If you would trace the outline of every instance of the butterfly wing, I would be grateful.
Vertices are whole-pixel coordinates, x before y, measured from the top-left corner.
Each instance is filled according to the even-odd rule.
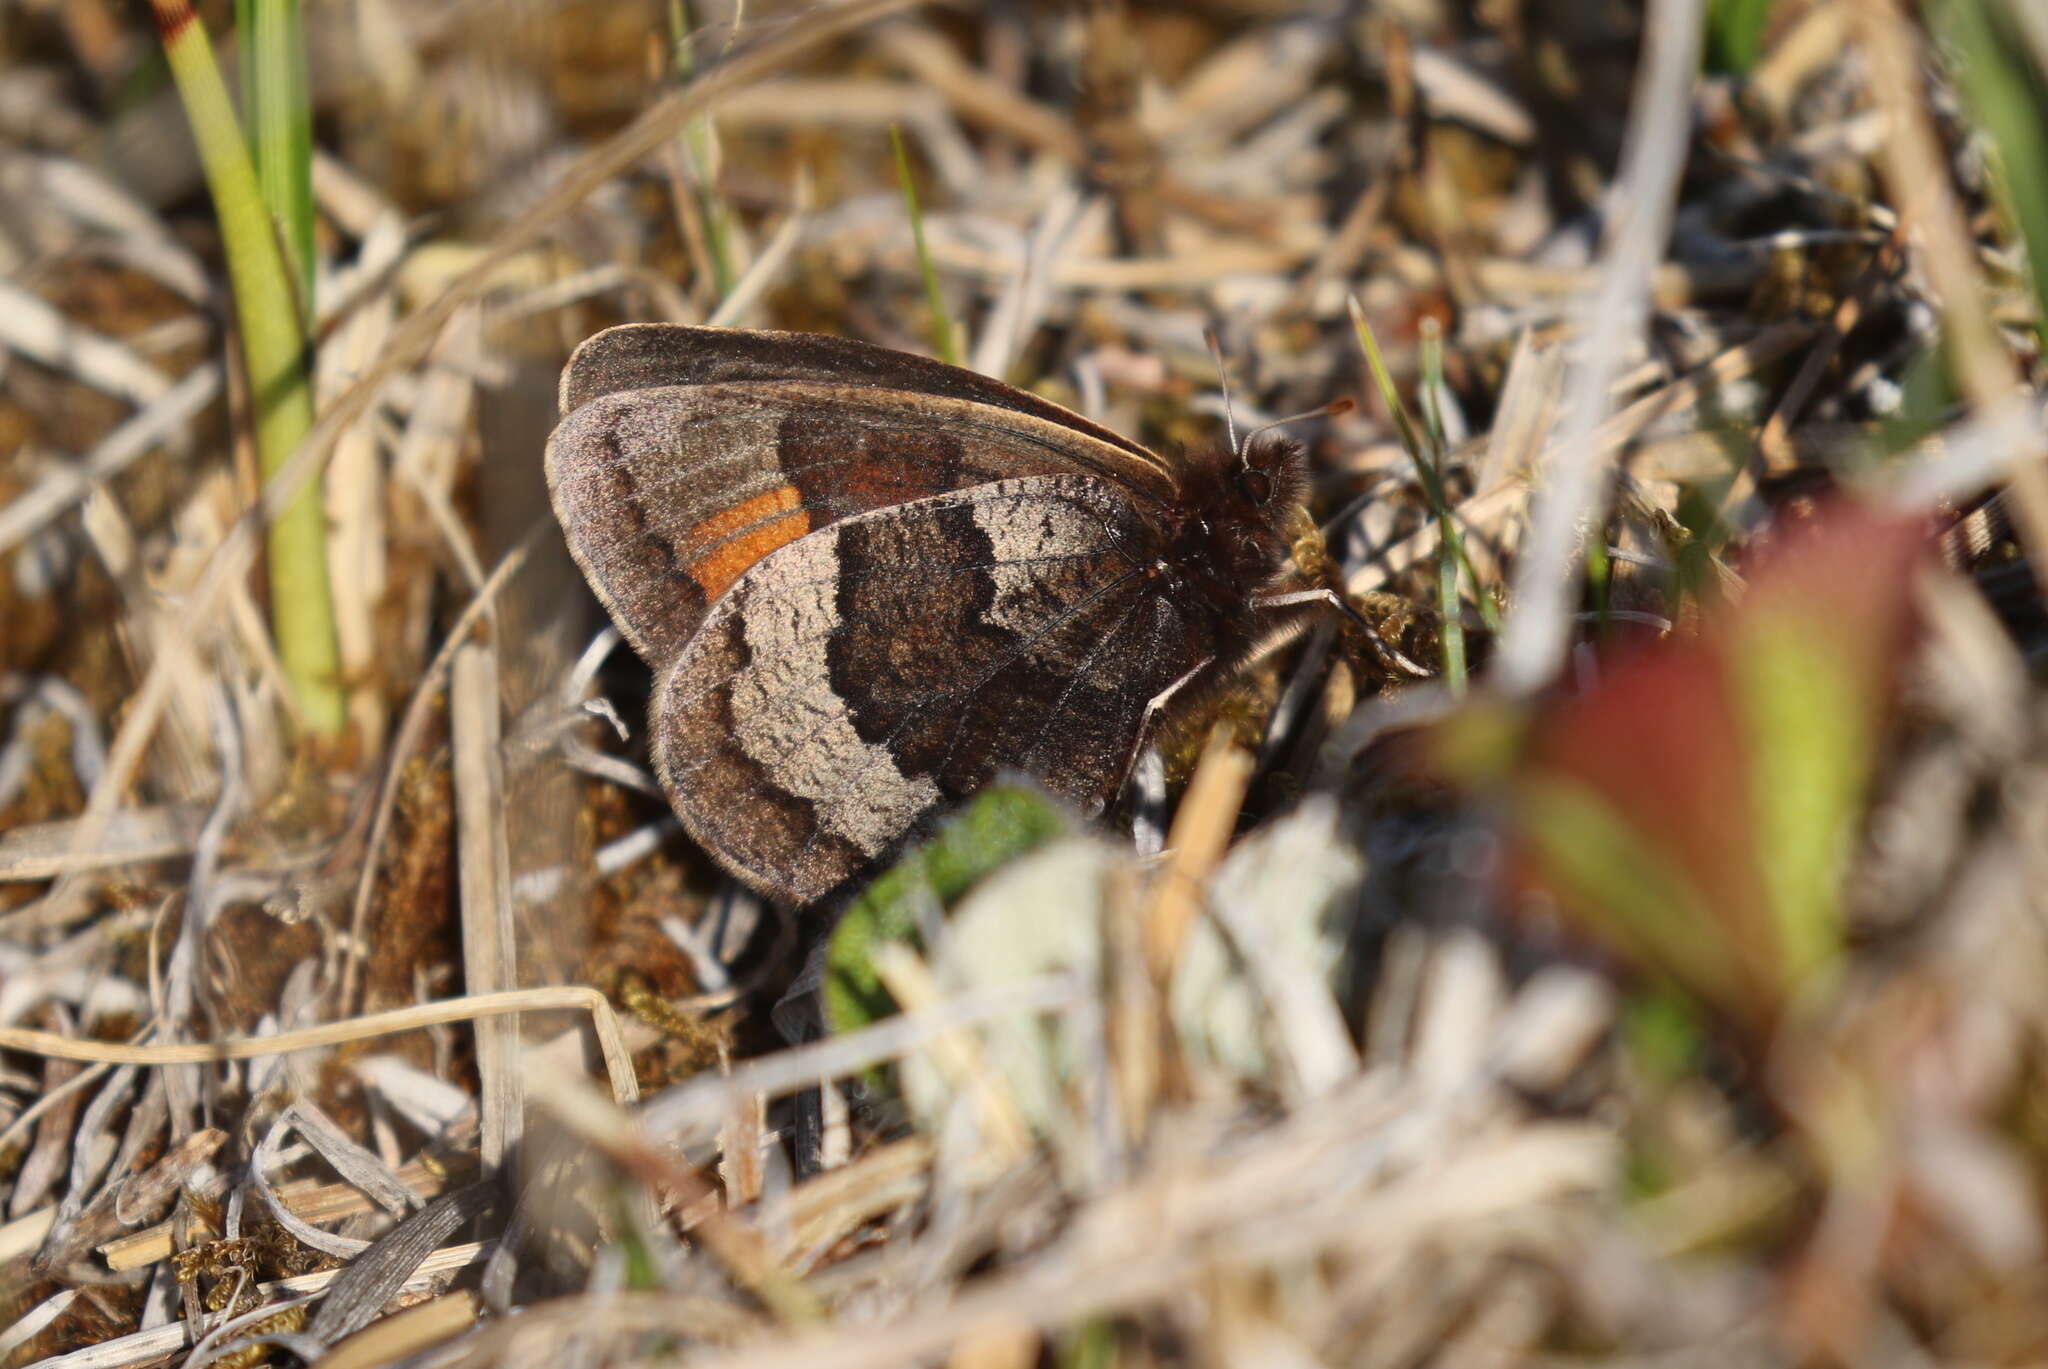
[[[565,368],[559,386],[560,412],[565,416],[602,395],[634,390],[738,382],[803,381],[884,389],[963,400],[1036,417],[1156,465],[1159,459],[1141,446],[1058,405],[973,371],[874,344],[817,334],[649,323],[619,325],[592,336],[578,347]]]
[[[745,379],[619,389],[587,399],[558,425],[547,447],[547,474],[557,515],[586,577],[638,651],[657,667],[681,648],[716,598],[768,552],[846,517],[1003,478],[1063,474],[1095,475],[1152,504],[1172,498],[1173,479],[1159,458],[1026,409],[988,403],[970,393],[996,384],[974,376],[967,397],[818,379]],[[972,374],[926,362],[951,376]]]
[[[1064,797],[1094,808],[1115,795],[1138,748],[1150,701],[1215,655],[1216,624],[1160,592],[1157,530],[1119,489],[1095,478],[1058,475],[1002,480],[844,519],[771,552],[737,581],[658,680],[652,706],[658,775],[691,835],[743,879],[768,895],[795,901],[815,899],[883,859],[940,807],[1011,769],[1039,776]]]

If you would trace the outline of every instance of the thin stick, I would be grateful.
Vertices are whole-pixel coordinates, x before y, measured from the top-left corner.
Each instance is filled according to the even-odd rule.
[[[1252,755],[1235,745],[1226,727],[1215,731],[1176,813],[1170,832],[1165,868],[1159,873],[1143,920],[1146,956],[1159,982],[1167,983],[1188,928],[1202,906],[1204,883],[1221,858],[1233,832],[1248,787],[1253,764]]]
[[[1853,10],[1870,66],[1872,95],[1888,118],[1890,130],[1877,155],[1904,229],[1917,234],[1921,260],[1938,297],[1956,381],[1979,412],[1994,411],[2019,388],[2016,363],[1997,335],[1977,271],[1975,246],[1951,187],[1947,165],[1928,117],[1913,37],[1893,0],[1863,0]],[[2037,585],[2048,594],[2048,480],[2038,443],[2010,461],[2011,508]]]
[[[625,1103],[638,1099],[638,1087],[618,1019],[605,996],[590,987],[563,985],[459,997],[360,1016],[268,1036],[223,1041],[149,1046],[77,1039],[60,1033],[13,1027],[0,1027],[0,1048],[53,1058],[97,1063],[160,1066],[215,1063],[251,1059],[356,1041],[476,1018],[561,1009],[580,1009],[590,1012],[615,1099]]]
[[[501,746],[502,725],[496,651],[488,643],[469,643],[454,658],[451,694],[460,903],[465,987],[472,996],[503,991],[517,982],[514,965],[509,842],[505,822],[505,785]],[[516,1022],[480,1018],[475,1025],[480,1081],[481,1160],[487,1174],[496,1172],[519,1139],[522,1110]]]
[[[851,1075],[898,1057],[941,1033],[1015,1013],[1068,1011],[1094,990],[1073,975],[1047,974],[1014,984],[989,988],[926,1010],[897,1015],[859,1029],[754,1059],[734,1069],[730,1075],[701,1074],[651,1099],[644,1112],[647,1132],[675,1144],[687,1144],[718,1127],[734,1106],[756,1092],[773,1097],[798,1089]]]
[[[1623,341],[1639,336],[1648,311],[1653,273],[1669,233],[1690,124],[1688,89],[1697,70],[1703,25],[1700,0],[1651,0],[1642,73],[1633,102],[1621,173],[1608,200],[1613,225],[1597,289],[1580,307],[1588,348],[1572,375],[1543,488],[1536,501],[1522,555],[1515,568],[1513,604],[1497,642],[1494,670],[1497,681],[1511,693],[1534,689],[1551,680],[1567,649],[1578,582],[1575,572],[1587,520],[1600,518],[1607,467],[1592,437],[1609,412],[1611,382],[1619,368]]]

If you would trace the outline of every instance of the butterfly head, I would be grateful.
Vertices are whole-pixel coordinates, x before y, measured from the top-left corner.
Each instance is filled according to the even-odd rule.
[[[1305,446],[1278,430],[1302,419],[1346,413],[1353,404],[1344,398],[1315,410],[1271,421],[1239,437],[1221,345],[1213,329],[1203,334],[1219,373],[1229,448],[1193,462],[1186,470],[1182,486],[1186,501],[1179,537],[1182,568],[1224,601],[1244,600],[1273,581],[1289,550],[1288,530],[1309,488]]]
[[[1306,451],[1300,442],[1276,431],[1251,436],[1239,451],[1219,449],[1193,459],[1184,467],[1181,524],[1175,542],[1176,560],[1195,580],[1212,586],[1223,598],[1237,600],[1248,596],[1272,582],[1289,552],[1289,529],[1307,489]]]

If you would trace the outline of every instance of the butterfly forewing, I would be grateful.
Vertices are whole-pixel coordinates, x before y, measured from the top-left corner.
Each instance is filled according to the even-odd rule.
[[[645,323],[621,325],[597,334],[579,346],[564,371],[559,388],[560,411],[564,416],[601,395],[633,390],[725,383],[803,381],[899,391],[909,395],[957,399],[1028,415],[1065,428],[1164,471],[1158,458],[1141,446],[1060,406],[979,373],[865,342],[816,334]]]
[[[1117,488],[1095,478],[1050,476],[996,481],[848,518],[772,551],[719,600],[658,682],[653,708],[660,775],[692,835],[765,892],[790,899],[814,899],[874,863],[939,807],[1010,769],[1044,776],[1053,790],[1091,807],[1113,796],[1138,745],[1150,701],[1214,654],[1214,623],[1171,602],[1155,575],[1158,529]]]
[[[560,424],[549,444],[547,465],[555,507],[585,574],[642,656],[657,663],[682,647],[712,602],[768,552],[841,519],[1006,477],[1076,473],[1102,476],[1156,501],[1170,497],[1171,483],[1158,467],[1125,451],[1029,413],[958,399],[818,381],[729,381],[613,392],[586,402]]]

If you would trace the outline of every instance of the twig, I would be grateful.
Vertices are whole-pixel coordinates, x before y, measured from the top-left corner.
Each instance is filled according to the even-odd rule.
[[[103,825],[97,848],[81,851],[76,840],[79,820],[71,819],[16,827],[0,834],[0,882],[46,880],[71,874],[181,856],[191,851],[204,815],[196,804],[122,810]],[[0,916],[0,934],[12,930],[4,916]]]
[[[680,1145],[714,1133],[735,1105],[756,1092],[776,1098],[791,1091],[851,1075],[896,1058],[928,1040],[954,1029],[1016,1013],[1065,1011],[1092,990],[1069,975],[1046,975],[952,1000],[933,1009],[892,1017],[863,1028],[759,1058],[737,1068],[728,1076],[702,1075],[650,1099],[643,1116],[649,1133]]]
[[[60,1033],[0,1026],[0,1048],[64,1060],[159,1066],[220,1063],[329,1046],[482,1017],[576,1008],[591,1013],[615,1099],[624,1102],[638,1098],[638,1089],[616,1016],[605,996],[588,987],[567,985],[512,990],[484,995],[459,997],[374,1013],[263,1037],[152,1046],[83,1040]]]
[[[1170,832],[1165,866],[1157,877],[1143,920],[1147,959],[1160,983],[1167,983],[1187,929],[1201,908],[1203,883],[1219,861],[1233,831],[1251,775],[1252,757],[1233,743],[1227,728],[1220,728],[1211,739],[1177,811]]]
[[[490,994],[509,989],[517,982],[512,923],[510,858],[503,759],[500,745],[502,715],[495,648],[487,643],[468,643],[455,656],[450,690],[464,981],[470,995]],[[487,1174],[495,1173],[519,1141],[523,1108],[516,1048],[517,1022],[480,1018],[476,1024],[478,1072],[480,1077],[481,1157]]]
[[[94,482],[109,480],[191,420],[219,394],[223,370],[217,362],[202,363],[148,403],[100,442],[77,465],[57,468],[44,475],[34,487],[0,505],[0,553],[12,549],[86,497]]]
[[[172,382],[125,345],[69,321],[39,297],[6,279],[0,279],[0,343],[42,364],[71,375],[86,384],[115,395],[145,409],[172,389]]]
[[[1697,71],[1703,23],[1700,0],[1651,0],[1646,17],[1645,53],[1618,180],[1608,200],[1609,234],[1599,287],[1580,307],[1588,347],[1571,374],[1561,422],[1514,577],[1512,606],[1496,645],[1493,672],[1498,685],[1514,693],[1535,689],[1552,679],[1568,646],[1579,549],[1587,521],[1600,519],[1606,466],[1593,436],[1607,414],[1610,384],[1620,365],[1623,345],[1640,335],[1649,305],[1651,276],[1668,235],[1690,127],[1689,87]]]

